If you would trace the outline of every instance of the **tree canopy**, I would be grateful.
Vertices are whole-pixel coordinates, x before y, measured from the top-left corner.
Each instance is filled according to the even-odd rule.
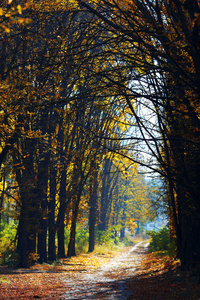
[[[8,202],[12,202],[12,214],[18,222],[17,241],[17,250],[19,254],[19,265],[25,266],[33,254],[38,253],[40,262],[65,256],[65,242],[64,235],[66,224],[70,221],[70,237],[67,256],[75,255],[76,226],[81,217],[87,215],[90,235],[89,251],[93,251],[96,225],[101,231],[115,225],[133,228],[137,222],[147,221],[155,215],[150,209],[152,202],[151,194],[139,167],[143,167],[142,172],[163,181],[165,189],[165,205],[167,205],[171,234],[176,240],[178,255],[184,268],[197,267],[200,262],[200,246],[199,241],[200,223],[199,219],[200,207],[199,174],[200,170],[199,141],[200,124],[199,119],[199,108],[200,38],[199,34],[200,18],[200,8],[197,0],[114,1],[97,0],[89,1],[42,1],[28,1],[25,5],[18,1],[9,1],[1,4],[0,13],[1,44],[0,75],[0,119],[1,133],[0,138],[1,188],[1,220],[5,214],[4,210]]]

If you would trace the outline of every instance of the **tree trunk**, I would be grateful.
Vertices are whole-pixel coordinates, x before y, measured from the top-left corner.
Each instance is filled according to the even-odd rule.
[[[59,212],[56,226],[57,228],[58,246],[58,257],[61,258],[65,258],[65,236],[64,232],[65,224],[64,226],[65,210],[65,206],[64,204],[60,204]]]
[[[135,233],[137,236],[140,232],[140,222],[139,221],[135,222],[137,223],[137,227],[135,231]]]
[[[120,237],[121,239],[125,237],[125,228],[124,227],[120,229]]]
[[[45,219],[41,219],[40,224],[40,232],[38,234],[38,251],[37,251],[39,255],[39,263],[47,262],[47,220]]]
[[[65,213],[67,205],[67,201],[66,196],[67,198],[66,191],[66,172],[67,171],[63,170],[61,175],[60,186],[60,191],[59,196],[60,206],[57,221],[57,227],[58,245],[58,257],[63,258],[65,257],[65,234],[64,232],[65,226],[64,222],[65,218]]]
[[[3,184],[1,193],[0,198],[0,223],[1,225],[2,216],[3,206],[4,194],[5,190],[6,180],[5,168],[4,167],[3,174],[1,180],[3,179]]]
[[[78,215],[78,211],[79,205],[81,198],[81,193],[79,193],[76,197],[73,210],[72,213],[72,219],[70,231],[70,239],[68,247],[67,257],[77,256],[76,255],[75,244],[76,228],[76,224]]]
[[[98,194],[97,196],[98,188],[98,168],[97,164],[93,161],[91,165],[93,165],[91,167],[95,170],[92,172],[90,186],[90,191],[89,210],[89,252],[93,252],[94,251],[95,241],[95,229],[97,213],[98,203]]]
[[[99,230],[104,231],[107,229],[107,213],[109,206],[109,199],[108,192],[109,188],[108,185],[104,184],[102,185],[101,202],[100,219],[100,224],[99,222],[98,228]]]
[[[50,198],[48,204],[48,248],[48,260],[53,261],[56,259],[56,254],[55,237],[56,233],[55,218],[55,207],[56,187],[56,178],[57,172],[54,166],[52,166],[50,172]]]
[[[34,256],[36,253],[36,233],[38,229],[38,208],[39,207],[35,206],[34,193],[30,194],[32,193],[28,190],[26,191],[21,192],[21,202],[22,202],[20,215],[18,229],[18,233],[17,231],[18,237],[17,250],[19,254],[19,262],[18,266],[21,267],[26,267],[30,265],[34,262],[35,258]],[[31,195],[32,195],[33,198],[31,198]]]
[[[18,266],[19,268],[23,268],[28,267],[28,237],[27,226],[27,210],[25,207],[21,207],[20,217],[19,221],[18,230],[17,234],[18,234],[17,248],[18,256],[19,254],[18,261]]]
[[[21,170],[18,168],[15,169],[16,180],[17,180],[19,187],[20,196],[21,204],[19,220],[17,235],[18,239],[17,244],[17,249],[19,256],[18,267],[28,267],[35,260],[34,256],[36,253],[36,234],[38,231],[38,225],[39,215],[38,211],[39,205],[37,199],[34,185],[35,185],[34,177],[35,177],[33,164],[34,160],[33,161],[34,146],[33,142],[29,140],[25,140],[23,144],[24,157],[14,148],[13,155],[13,160],[14,164],[18,165],[23,162],[24,167],[25,168]]]
[[[39,261],[40,263],[47,262],[47,235],[48,213],[48,202],[47,198],[48,180],[48,165],[50,156],[49,153],[43,153],[43,156],[42,153],[42,148],[40,152],[41,154],[40,158],[41,160],[38,164],[37,186],[36,191],[37,189],[38,200],[40,204],[40,210],[41,214],[40,219],[40,226],[38,236],[38,247]]]
[[[113,192],[116,186],[117,180],[119,174],[112,174],[112,177],[110,172],[112,165],[112,160],[110,157],[109,159],[105,159],[104,163],[102,185],[101,199],[100,218],[99,216],[100,222],[98,228],[99,230],[104,231],[108,228],[108,225],[110,220],[111,210],[111,206],[113,198]]]

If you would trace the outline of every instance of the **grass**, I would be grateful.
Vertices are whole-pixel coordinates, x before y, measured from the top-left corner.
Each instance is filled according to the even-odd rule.
[[[99,255],[106,255],[115,254],[113,253],[122,251],[123,247],[124,247],[123,244],[118,244],[120,245],[113,245],[109,247],[106,245],[96,245],[94,252],[94,254]]]
[[[134,244],[144,241],[149,241],[150,239],[149,235],[145,234],[137,234],[139,235],[132,236],[128,236],[128,237]]]

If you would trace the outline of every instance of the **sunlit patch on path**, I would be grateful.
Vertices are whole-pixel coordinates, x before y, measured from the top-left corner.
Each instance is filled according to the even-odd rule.
[[[129,277],[133,276],[136,269],[139,265],[142,259],[142,255],[141,251],[148,246],[148,242],[140,242],[135,245],[130,249],[116,258],[111,259],[109,262],[101,266],[96,270],[76,273],[72,278],[66,279],[66,292],[60,299],[64,300],[65,299],[95,299],[99,300],[104,299],[128,299],[131,293],[127,287],[127,281]]]

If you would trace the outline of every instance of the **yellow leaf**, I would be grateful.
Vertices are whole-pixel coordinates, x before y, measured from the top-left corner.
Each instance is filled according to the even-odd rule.
[[[57,124],[56,129],[56,136],[58,134],[59,128],[59,124]]]
[[[22,14],[22,10],[21,5],[17,5],[17,9],[19,14]]]
[[[10,29],[8,27],[4,26],[3,25],[4,30],[6,33],[10,33]]]

